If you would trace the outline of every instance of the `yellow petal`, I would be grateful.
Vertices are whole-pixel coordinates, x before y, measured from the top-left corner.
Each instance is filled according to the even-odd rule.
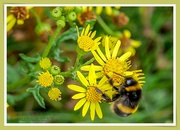
[[[85,34],[84,34],[86,37],[90,29],[90,26],[89,23],[85,30]]]
[[[92,31],[90,31],[87,36],[90,37]]]
[[[79,99],[85,97],[87,95],[84,93],[79,93],[74,95],[73,94],[72,99]]]
[[[131,40],[131,43],[133,47],[138,48],[142,43],[139,41],[135,40]]]
[[[81,70],[85,71],[89,71],[90,67],[90,65],[84,65],[86,66],[82,66],[81,69]],[[100,66],[94,65],[94,70],[97,71],[102,71],[102,66]]]
[[[112,89],[112,86],[110,84],[106,84],[102,86],[101,87],[101,88],[103,91]]]
[[[111,15],[112,13],[112,8],[109,6],[105,7],[105,8],[107,15]]]
[[[109,45],[109,38],[107,36],[105,39],[105,51],[107,59],[110,59],[111,58],[110,54]]]
[[[101,58],[105,61],[107,61],[107,60],[105,56],[102,52],[98,46],[97,51]]]
[[[17,24],[20,25],[24,24],[24,20],[19,20],[21,19],[17,20]]]
[[[93,55],[96,60],[100,65],[104,65],[105,64],[101,58],[99,57],[95,51],[91,51]]]
[[[89,84],[85,77],[84,77],[80,71],[77,71],[77,74],[79,79],[83,85],[87,87]]]
[[[86,12],[88,8],[87,6],[83,6],[82,9],[83,7],[82,12]]]
[[[115,46],[113,50],[112,57],[112,58],[116,58],[117,56],[118,51],[121,43],[120,43],[119,39]]]
[[[16,19],[15,18],[13,14],[9,14],[7,17],[7,23],[9,23],[12,19]]]
[[[32,6],[27,6],[26,9],[29,10],[34,7]]]
[[[83,107],[82,112],[82,114],[83,118],[86,114],[89,108],[90,104],[90,102],[88,100]]]
[[[95,116],[95,103],[91,102],[90,107],[90,115],[92,122],[94,120]]]
[[[100,41],[101,39],[101,37],[99,37],[95,39],[94,42],[96,43]]]
[[[7,28],[7,32],[11,30],[15,24],[16,22],[16,18],[13,19],[8,23]]]
[[[101,6],[97,6],[96,9],[96,14],[99,14],[97,15],[101,14],[101,13],[103,9],[103,7]]]
[[[129,52],[127,51],[131,52],[131,55],[134,56],[136,52],[136,50],[131,46],[127,48],[126,51]]]
[[[131,32],[128,30],[124,30],[124,32],[123,32],[126,38],[130,38],[131,36]]]
[[[124,71],[124,76],[132,76],[133,74],[133,72],[131,71],[126,71],[125,73]]]
[[[96,75],[97,79],[103,77],[104,73],[102,70],[103,69],[102,67],[101,72],[97,72]]]
[[[89,71],[89,75],[88,78],[89,76],[89,81],[90,85],[96,85],[96,77],[95,73],[94,66],[92,63]]]
[[[102,111],[100,107],[99,103],[96,102],[95,105],[96,112],[99,118],[101,119],[103,116]]]
[[[126,53],[122,55],[119,59],[121,61],[125,61],[133,54],[130,52],[126,52]]]
[[[85,35],[84,34],[84,29],[85,31],[84,27],[81,33],[81,36]]]
[[[95,34],[96,36],[96,31],[95,31],[91,34],[91,38],[94,38]]]
[[[84,99],[79,100],[76,104],[74,108],[74,112],[75,111],[82,107],[86,101],[86,98],[82,98]]]
[[[68,88],[74,91],[79,92],[86,92],[86,89],[82,87],[75,85],[68,85]]]
[[[79,30],[77,25],[76,27],[77,32],[78,38],[79,36]]]
[[[101,86],[105,83],[107,82],[108,78],[105,76],[103,76],[103,79],[102,77],[98,84],[100,86]]]

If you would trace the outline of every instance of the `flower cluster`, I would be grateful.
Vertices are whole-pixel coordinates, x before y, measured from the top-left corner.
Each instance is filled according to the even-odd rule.
[[[82,7],[77,7],[79,6],[73,7],[68,7],[70,6],[66,7],[67,6],[63,7],[58,7],[54,8],[51,12],[52,15],[56,21],[57,26],[58,26],[62,28],[66,25],[66,22],[70,22],[71,24],[71,22],[76,20],[77,16],[77,14],[81,12],[82,11]]]
[[[57,101],[61,99],[61,92],[58,87],[58,85],[59,85],[63,84],[64,80],[64,78],[61,74],[60,76],[60,71],[61,71],[59,67],[55,65],[52,65],[52,63],[49,58],[45,57],[46,58],[42,58],[39,63],[40,67],[43,71],[40,73],[39,74],[37,82],[39,83],[39,85],[43,87],[48,89],[48,95],[51,100],[53,100]]]
[[[104,95],[108,96],[111,101],[117,93],[120,95],[115,88],[124,85],[126,79],[131,77],[138,83],[138,87],[141,88],[145,82],[144,79],[144,74],[142,70],[132,70],[131,57],[135,55],[137,47],[141,46],[141,42],[132,39],[130,30],[125,30],[121,33],[118,29],[123,26],[124,26],[129,22],[129,18],[123,13],[119,11],[120,7],[98,6],[100,7],[78,7],[62,6],[51,9],[50,13],[52,17],[47,17],[53,19],[57,26],[56,30],[52,29],[53,26],[49,23],[41,22],[41,20],[35,12],[35,10],[30,7],[14,7],[10,8],[7,18],[7,31],[10,31],[16,23],[19,25],[24,24],[24,21],[28,19],[30,15],[29,12],[33,14],[37,22],[37,24],[34,29],[36,34],[41,37],[45,36],[46,37],[44,41],[48,42],[47,46],[41,56],[31,58],[27,56],[23,58],[31,68],[30,73],[27,79],[33,78],[36,79],[36,86],[33,88],[27,89],[28,92],[31,92],[41,107],[45,108],[44,100],[39,93],[41,88],[45,90],[50,100],[55,101],[61,100],[62,93],[60,87],[64,82],[64,76],[73,79],[80,84],[68,84],[67,88],[75,92],[71,99],[78,100],[74,107],[74,111],[82,109],[82,117],[86,116],[88,112],[91,120],[93,121],[97,115],[100,119],[103,118],[103,111],[100,104],[105,100]],[[68,58],[61,55],[60,54],[64,51],[59,48],[59,43],[67,40],[77,40],[77,57],[74,66],[69,67],[67,72],[61,72],[61,70],[58,66],[53,64],[51,60],[46,57],[50,56],[60,62],[66,62]],[[104,22],[101,16],[105,16],[110,17],[104,20],[111,20],[114,24],[113,28],[119,28],[111,31],[111,24],[106,25],[106,21]],[[102,31],[97,33],[97,31],[92,29],[94,25],[101,27]],[[91,60],[84,62],[85,57],[86,58]],[[79,24],[85,27],[78,27]],[[69,26],[65,26],[68,22]],[[39,57],[44,57],[39,60]],[[105,35],[103,31],[107,32]],[[96,20],[98,24],[95,24]],[[77,25],[75,22],[79,22]]]
[[[82,106],[82,114],[83,118],[87,113],[88,109],[90,110],[90,116],[91,120],[94,120],[96,113],[99,118],[103,118],[101,107],[100,109],[100,104],[103,99],[101,93],[96,90],[100,90],[107,95],[112,99],[113,95],[117,93],[116,92],[113,88],[114,85],[115,86],[119,86],[123,84],[125,80],[126,77],[131,77],[135,79],[140,85],[142,88],[143,83],[146,82],[142,79],[144,79],[144,75],[142,71],[143,70],[130,70],[131,66],[131,63],[130,58],[133,54],[129,51],[128,51],[123,54],[119,56],[119,53],[121,45],[121,41],[116,39],[112,43],[111,37],[105,36],[104,40],[100,41],[100,37],[99,37],[94,40],[95,34],[95,30],[92,34],[90,30],[90,25],[89,25],[84,29],[82,31],[80,35],[78,30],[78,37],[77,41],[79,48],[86,52],[91,52],[96,61],[96,64],[84,65],[80,67],[81,71],[85,71],[83,73],[79,71],[77,71],[77,76],[80,81],[82,84],[81,86],[75,85],[68,85],[68,88],[74,91],[79,92],[73,96],[72,95],[72,99],[77,99],[79,100],[75,106],[74,109],[75,111],[81,108]],[[113,81],[113,86],[109,83],[109,78]]]

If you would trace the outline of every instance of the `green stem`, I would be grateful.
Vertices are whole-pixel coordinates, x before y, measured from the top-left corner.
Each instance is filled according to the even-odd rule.
[[[109,27],[103,20],[99,14],[97,17],[97,20],[101,26],[108,34],[112,36],[117,36],[118,37],[122,34],[119,32],[113,32],[115,31],[111,30],[111,28],[109,28]]]
[[[36,12],[32,9],[30,10],[31,12],[34,16],[37,22],[37,24],[41,24],[41,20],[40,19]]]
[[[29,75],[25,77],[12,84],[8,85],[7,90],[9,92],[13,90],[21,87],[27,83],[30,82],[31,78]]]
[[[97,20],[101,26],[108,34],[113,35],[114,33],[107,25],[103,20],[99,14],[97,17]]]
[[[53,43],[55,40],[61,29],[62,28],[58,26],[55,31],[53,36],[51,37],[47,46],[42,55],[42,57],[47,57],[47,55],[48,55],[51,48],[53,44]]]

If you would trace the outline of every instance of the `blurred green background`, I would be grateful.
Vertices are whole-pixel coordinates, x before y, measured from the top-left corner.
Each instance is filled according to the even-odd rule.
[[[143,87],[143,96],[137,112],[127,117],[118,117],[110,111],[109,104],[102,103],[101,106],[104,118],[100,119],[96,117],[93,122],[90,120],[89,113],[84,117],[81,116],[81,110],[73,111],[73,106],[77,102],[71,99],[72,91],[68,90],[66,86],[69,84],[75,83],[70,79],[66,79],[64,84],[61,88],[62,94],[62,100],[58,102],[50,100],[47,95],[42,91],[41,93],[45,100],[46,105],[46,109],[41,108],[37,103],[32,95],[32,94],[26,92],[26,88],[33,87],[35,81],[30,82],[27,84],[16,89],[7,92],[7,101],[10,106],[7,109],[7,122],[10,123],[173,123],[174,114],[173,111],[173,7],[121,7],[120,11],[125,13],[129,18],[129,22],[126,26],[119,28],[113,28],[117,31],[122,31],[127,28],[131,33],[131,38],[141,41],[142,45],[136,49],[136,54],[132,60],[132,69],[142,69],[145,74],[145,80],[146,82]],[[7,85],[17,82],[20,79],[26,75],[22,71],[22,63],[19,54],[23,53],[29,56],[33,56],[37,53],[42,53],[44,48],[46,47],[47,36],[41,37],[37,36],[34,31],[36,24],[36,22],[32,16],[23,26],[14,26],[13,31],[7,34]],[[58,46],[63,50],[63,56],[68,56],[71,60],[70,62],[60,63],[62,71],[67,71],[68,67],[72,66],[76,57],[76,42],[72,40],[67,40]],[[49,20],[50,18],[49,14],[50,8],[35,8],[42,20],[51,24],[52,29],[56,28],[55,24]],[[107,16],[102,14],[102,17],[110,28],[112,26],[112,22],[108,21]],[[96,21],[94,28],[94,30],[102,30]],[[59,65],[56,60],[52,63]],[[67,27],[64,29],[68,29],[68,25]]]

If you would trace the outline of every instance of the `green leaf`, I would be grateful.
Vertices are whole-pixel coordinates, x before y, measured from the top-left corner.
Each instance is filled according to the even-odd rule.
[[[44,99],[39,93],[39,91],[41,87],[37,84],[36,85],[34,88],[29,88],[25,91],[30,92],[33,94],[33,95],[35,99],[42,108],[45,108],[45,104]]]
[[[90,29],[94,29],[93,28],[96,22],[96,19],[91,19],[93,20],[87,20],[85,23],[85,27],[87,27],[88,23],[90,25]]]
[[[69,58],[65,56],[63,56],[59,55],[64,52],[58,48],[53,48],[53,52],[51,54],[53,55],[51,56],[55,58],[54,59],[60,62],[68,62],[71,60]]]
[[[57,44],[63,42],[61,41],[72,40],[77,40],[77,32],[76,28],[71,28],[69,29],[63,33],[57,38],[56,42]],[[79,30],[82,30],[82,28],[79,28]]]
[[[21,94],[15,95],[11,94],[7,94],[7,101],[9,105],[15,105],[17,101],[18,102],[21,101],[30,95],[28,94],[30,93],[23,93]]]
[[[22,53],[18,55],[23,59],[23,60],[27,62],[31,62],[31,63],[40,61],[41,57],[38,53],[35,57],[30,57],[25,55],[25,54]]]
[[[7,82],[8,84],[13,83],[19,80],[20,78],[20,74],[18,72],[19,68],[13,66],[9,64],[7,64]]]

